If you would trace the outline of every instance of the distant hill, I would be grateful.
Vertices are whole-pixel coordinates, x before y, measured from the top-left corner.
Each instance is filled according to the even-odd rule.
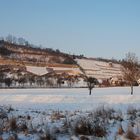
[[[40,48],[35,48],[29,45],[20,45],[7,42],[2,40],[1,42],[0,40],[0,56],[4,58],[22,61],[27,62],[34,62],[34,64],[37,63],[41,62],[42,63],[51,63],[68,64],[73,64],[75,63],[72,58],[72,56],[61,52],[59,50],[55,50],[48,48],[44,49]]]
[[[10,72],[15,71],[15,69],[20,71],[27,72],[40,76],[46,74],[50,72],[53,72],[57,74],[62,74],[66,73],[72,75],[78,75],[85,74],[88,76],[92,76],[98,79],[107,79],[113,77],[121,77],[121,64],[116,60],[111,60],[100,58],[87,58],[82,55],[71,55],[61,52],[58,50],[54,50],[50,48],[45,48],[45,49],[37,47],[34,47],[28,43],[26,43],[22,45],[16,43],[12,43],[7,41],[1,40],[0,43],[0,65],[1,65],[3,69],[1,70],[5,71],[6,70]]]

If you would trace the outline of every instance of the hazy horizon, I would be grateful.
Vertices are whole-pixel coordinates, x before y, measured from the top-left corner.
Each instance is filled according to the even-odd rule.
[[[38,45],[40,44],[45,47],[48,48],[58,49],[67,53],[74,54],[83,54],[88,57],[98,57],[109,58],[122,59],[127,52],[134,52],[140,59],[140,25],[140,16],[139,18],[140,10],[140,0],[131,1],[133,0],[119,0],[115,1],[111,0],[72,0],[67,1],[65,0],[29,0],[20,1],[18,0],[2,0],[0,7],[0,14],[1,18],[0,27],[1,32],[0,36],[7,36],[9,33],[17,37],[23,37],[33,44]]]

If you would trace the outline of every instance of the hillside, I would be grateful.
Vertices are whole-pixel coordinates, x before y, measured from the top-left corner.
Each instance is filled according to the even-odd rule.
[[[79,56],[74,55],[74,56],[63,53],[57,50],[56,51],[48,48],[47,49],[35,48],[27,44],[22,45],[11,43],[4,41],[0,41],[0,69],[1,75],[2,75],[0,79],[2,79],[1,82],[4,83],[3,77],[7,78],[11,78],[12,85],[14,80],[14,86],[23,86],[25,85],[29,87],[32,86],[41,86],[46,87],[46,78],[49,79],[49,87],[53,85],[53,87],[65,85],[74,86],[80,85],[81,87],[85,86],[85,82],[83,78],[83,75],[95,77],[98,81],[109,80],[115,79],[115,84],[113,85],[116,85],[116,81],[122,77],[121,69],[121,65],[118,63],[114,61],[105,60],[105,59],[101,60],[90,58],[86,58],[82,56],[77,57]],[[50,77],[52,78],[50,83]]]
[[[77,62],[81,67],[84,71],[87,76],[92,76],[98,79],[105,79],[114,78],[118,78],[122,76],[121,69],[121,64],[119,64],[111,62],[107,62],[101,61],[90,59],[76,59]]]
[[[31,45],[20,45],[12,43],[7,42],[2,40],[1,42],[0,40],[0,65],[8,65],[8,67],[11,66],[13,67],[14,66],[24,67],[27,71],[33,73],[37,75],[43,75],[49,73],[46,71],[48,71],[47,69],[51,70],[52,73],[52,71],[59,72],[69,72],[76,73],[72,71],[75,69],[78,69],[77,64],[76,66],[75,62],[70,55],[63,53],[58,50],[55,51],[55,50],[48,48],[44,49],[32,47]],[[36,69],[38,70],[35,70]],[[38,71],[40,72],[37,72]]]
[[[34,62],[34,64],[38,62],[47,63],[53,63],[68,64],[72,64],[74,63],[73,60],[70,55],[63,53],[58,50],[55,51],[55,50],[48,48],[46,49],[36,48],[29,45],[20,45],[12,43],[7,42],[2,40],[1,42],[0,40],[0,56],[5,58],[9,58],[15,60],[23,61],[28,62]]]

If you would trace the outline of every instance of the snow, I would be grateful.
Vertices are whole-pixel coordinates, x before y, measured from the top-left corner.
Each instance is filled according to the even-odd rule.
[[[0,103],[1,105],[5,104],[5,105],[9,104],[17,108],[23,108],[44,109],[65,110],[92,110],[99,106],[103,105],[112,106],[122,109],[128,106],[134,104],[132,105],[138,106],[140,101],[140,95],[139,90],[140,92],[140,87],[135,87],[134,90],[134,96],[130,95],[130,88],[128,87],[114,87],[112,88],[94,88],[92,91],[92,95],[90,96],[87,88],[67,88],[61,89],[63,88],[57,89],[1,89],[0,92]]]
[[[75,67],[70,67],[72,68],[68,67],[47,67],[33,66],[26,66],[26,69],[27,71],[39,76],[45,75],[46,74],[50,72],[59,71],[60,71],[60,73],[64,72],[67,71],[65,72],[71,71],[68,73],[75,74],[80,74],[81,72],[79,68]]]
[[[125,132],[127,131],[128,125],[132,120],[128,120],[130,116],[127,113],[127,109],[132,107],[133,105],[134,109],[139,108],[140,98],[140,87],[134,87],[134,95],[130,95],[130,87],[113,87],[109,88],[94,88],[92,91],[92,95],[88,95],[88,88],[71,88],[41,89],[0,89],[0,105],[4,105],[8,106],[11,105],[15,109],[8,114],[9,118],[15,116],[18,124],[26,123],[29,131],[27,134],[23,132],[17,132],[18,138],[21,140],[40,140],[39,136],[40,132],[45,134],[49,132],[58,139],[55,140],[79,140],[79,136],[75,135],[70,131],[69,133],[64,130],[68,127],[64,125],[67,118],[71,123],[70,127],[76,123],[72,121],[76,121],[79,118],[87,115],[91,112],[95,111],[95,109],[103,106],[107,108],[110,107],[116,110],[114,115],[118,116],[119,112],[121,117],[123,117],[123,121],[121,122],[119,120],[111,119],[109,121],[109,130],[107,138],[94,138],[91,136],[85,136],[90,138],[89,140],[95,139],[98,140],[112,140],[115,136],[117,140],[121,140],[119,139],[125,140],[125,135],[118,135],[116,136],[120,123],[122,123],[122,126]],[[5,131],[2,136],[5,140],[9,138],[9,133]],[[136,125],[139,121],[139,116],[140,110],[137,114],[137,118],[138,119],[134,120]],[[59,112],[61,117],[57,116],[56,112]],[[32,133],[33,129],[38,132]],[[27,119],[27,116],[30,116],[31,119]],[[134,130],[137,129],[135,124]],[[94,116],[90,118],[96,119]],[[74,127],[71,127],[67,129],[72,129]]]
[[[86,59],[76,59],[77,63],[82,67],[88,76],[93,76],[98,79],[103,79],[112,77],[116,77],[121,76],[121,65],[119,64],[112,63],[112,66],[109,65],[109,63],[101,61]]]
[[[26,66],[27,71],[40,76],[43,75],[47,74],[48,73],[49,73],[47,69],[45,68],[47,67],[43,67],[31,66]]]

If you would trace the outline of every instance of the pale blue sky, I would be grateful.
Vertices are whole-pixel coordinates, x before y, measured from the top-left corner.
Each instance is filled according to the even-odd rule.
[[[0,0],[0,36],[5,36],[9,34],[14,35],[18,37],[23,37],[33,44],[41,44],[45,47],[51,47],[55,49],[59,49],[68,53],[75,54],[84,54],[90,57],[98,57],[111,58],[113,57],[119,59],[124,57],[126,53],[130,51],[135,53],[140,59],[140,0]]]

